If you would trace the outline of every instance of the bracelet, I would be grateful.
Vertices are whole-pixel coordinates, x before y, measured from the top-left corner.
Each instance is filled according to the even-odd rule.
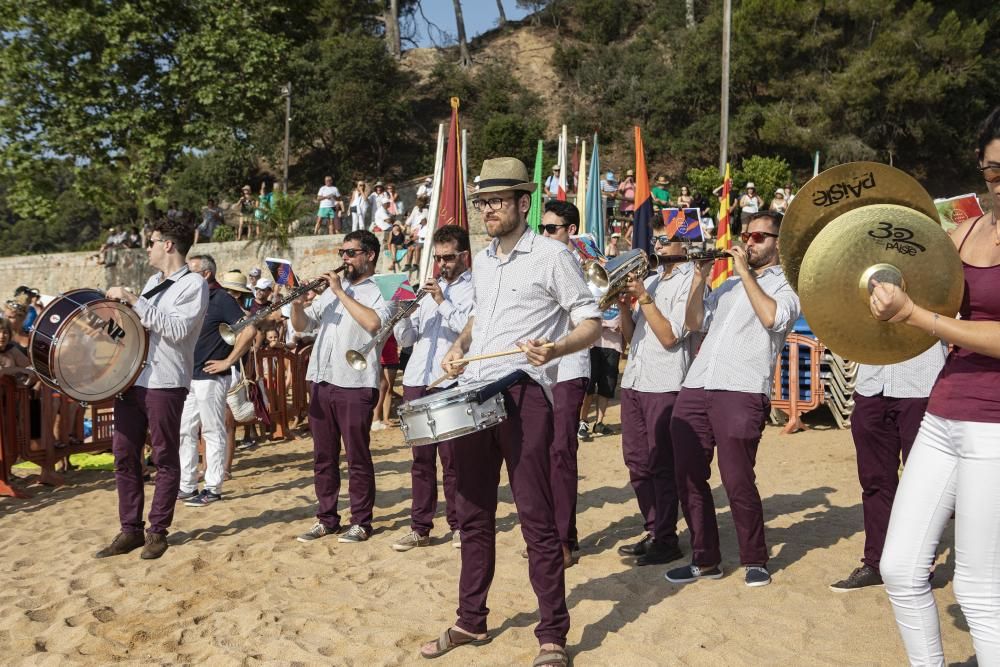
[[[934,313],[933,317],[931,334],[936,337],[936,325],[939,318],[940,317],[938,313]]]
[[[653,303],[653,299],[648,293],[637,299],[637,303],[641,305],[648,305]]]

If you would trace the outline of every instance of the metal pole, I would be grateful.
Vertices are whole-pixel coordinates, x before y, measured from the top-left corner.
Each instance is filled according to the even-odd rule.
[[[287,196],[288,186],[289,150],[290,126],[291,104],[291,83],[287,82],[282,91],[286,99],[283,158],[283,191]]]
[[[724,178],[725,168],[728,161],[728,126],[729,104],[730,60],[731,25],[732,13],[731,0],[724,0],[723,25],[721,98],[720,139],[720,157],[719,166],[720,176]]]

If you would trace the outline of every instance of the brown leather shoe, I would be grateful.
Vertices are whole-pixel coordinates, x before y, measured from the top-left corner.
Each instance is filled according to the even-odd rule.
[[[145,545],[141,553],[141,559],[155,559],[159,558],[164,554],[168,547],[168,543],[165,534],[147,532],[145,538]]]
[[[144,545],[144,540],[143,533],[139,532],[133,533],[120,532],[108,546],[102,549],[95,554],[95,558],[105,558],[110,556],[123,555],[128,553]]]

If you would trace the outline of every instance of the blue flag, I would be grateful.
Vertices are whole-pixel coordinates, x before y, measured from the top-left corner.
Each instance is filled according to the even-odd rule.
[[[605,236],[605,207],[602,201],[598,139],[596,132],[593,139],[593,147],[587,182],[586,200],[587,220],[587,227],[586,231],[594,237],[598,248],[602,254],[605,250],[606,245]]]

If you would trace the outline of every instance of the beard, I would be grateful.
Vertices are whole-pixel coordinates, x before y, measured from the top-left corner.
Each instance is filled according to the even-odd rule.
[[[440,278],[441,278],[448,282],[451,282],[455,269],[452,267],[441,267],[439,273]]]
[[[494,220],[488,220],[484,221],[487,233],[492,238],[497,238],[508,234],[517,228],[518,222],[516,215],[511,219],[505,219],[499,216]]]
[[[361,274],[361,273],[354,265],[350,264],[345,264],[346,267],[344,271],[344,277],[351,281],[351,282],[355,282]]]
[[[758,269],[772,263],[773,259],[773,253],[763,254],[758,250],[754,249],[752,252],[749,248],[747,251],[748,257],[747,261],[748,265],[751,269]]]

